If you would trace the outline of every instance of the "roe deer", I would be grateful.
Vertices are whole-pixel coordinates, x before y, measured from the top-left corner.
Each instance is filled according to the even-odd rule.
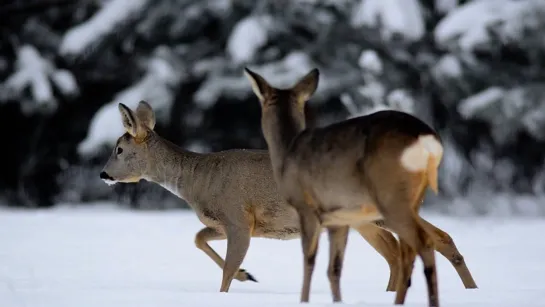
[[[120,137],[99,177],[109,184],[120,182],[128,183],[137,182],[142,179],[157,183],[184,200],[189,204],[205,227],[196,234],[195,241],[196,246],[209,256],[224,271],[220,291],[228,292],[233,278],[242,281],[257,281],[251,274],[240,268],[249,246],[251,237],[259,237],[285,240],[298,238],[300,234],[297,212],[280,197],[274,180],[268,153],[264,150],[229,150],[215,153],[203,154],[187,151],[154,133],[155,119],[153,110],[146,101],[141,101],[134,112],[123,104],[119,104],[122,122],[126,133]],[[398,272],[398,242],[391,233],[372,224],[367,224],[358,228],[359,232],[373,248],[385,258],[390,267],[390,278],[387,290],[394,291]],[[225,260],[209,246],[208,241],[227,239],[227,248]]]
[[[422,219],[417,212],[428,184],[437,194],[437,168],[444,152],[438,136],[431,127],[415,117],[406,113],[395,111],[382,111],[333,124],[322,128],[306,129],[304,105],[318,87],[319,71],[314,68],[290,88],[280,89],[272,86],[258,74],[245,67],[245,72],[262,107],[261,126],[268,148],[274,177],[281,195],[299,213],[304,265],[304,274],[300,302],[308,302],[319,236],[323,227],[327,228],[330,244],[328,275],[334,303],[341,301],[340,280],[349,227],[358,228],[371,222],[379,223],[399,235],[400,253],[400,275],[397,279],[395,304],[403,304],[409,284],[416,252],[423,260],[430,306],[439,306],[433,245],[439,249],[445,249],[444,239],[449,237],[450,250],[456,249],[448,235]],[[471,287],[476,287],[461,256],[455,260],[447,256],[456,267],[465,267],[461,278]]]

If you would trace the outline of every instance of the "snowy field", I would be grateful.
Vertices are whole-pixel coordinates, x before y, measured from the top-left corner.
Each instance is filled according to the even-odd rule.
[[[193,246],[194,235],[202,226],[191,211],[150,212],[131,212],[106,206],[76,209],[64,206],[50,211],[22,211],[0,210],[0,307],[48,307],[195,306],[234,306],[238,307],[271,306],[299,306],[299,293],[302,277],[302,258],[299,240],[285,241],[253,239],[243,267],[258,279],[259,283],[244,283],[234,280],[229,293],[219,293],[221,270],[202,252]],[[545,245],[541,237],[545,230],[545,221],[524,219],[515,220],[448,218],[431,214],[424,214],[430,221],[449,232],[455,240],[480,288],[476,290],[465,290],[455,271],[444,257],[437,254],[439,274],[440,298],[442,306],[545,306]],[[385,292],[388,276],[387,263],[354,232],[350,236],[341,284],[345,305],[370,306],[393,306],[394,294]],[[322,235],[311,295],[311,306],[332,306],[326,273],[327,253],[327,237]],[[426,293],[420,260],[417,260],[412,286],[409,290],[406,306],[427,306]],[[211,244],[222,256],[225,252],[225,240]]]

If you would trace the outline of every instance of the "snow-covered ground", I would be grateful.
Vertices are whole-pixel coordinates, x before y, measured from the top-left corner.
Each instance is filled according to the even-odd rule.
[[[104,206],[77,209],[66,206],[47,211],[22,211],[0,210],[0,307],[77,307],[202,306],[234,306],[238,307],[273,306],[299,306],[298,300],[302,277],[302,259],[299,240],[285,241],[253,239],[243,266],[258,279],[259,283],[242,283],[235,280],[228,294],[218,292],[221,280],[221,270],[202,252],[193,246],[194,235],[202,226],[190,211],[146,212],[131,212]],[[545,230],[545,221],[526,219],[457,219],[428,214],[424,214],[430,221],[449,232],[455,240],[480,288],[476,290],[465,290],[451,265],[438,253],[440,297],[442,306],[545,306],[545,245],[541,237]],[[393,306],[394,294],[385,292],[388,276],[387,263],[354,232],[350,236],[341,284],[345,304],[361,306]],[[327,237],[322,235],[311,295],[311,306],[332,305],[326,273],[327,253]],[[426,306],[426,293],[420,260],[416,262],[412,286],[409,290],[406,306]],[[210,244],[221,254],[225,254],[225,240]]]

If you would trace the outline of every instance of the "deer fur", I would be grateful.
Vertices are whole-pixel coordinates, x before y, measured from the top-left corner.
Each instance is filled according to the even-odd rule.
[[[311,282],[321,230],[325,227],[329,234],[330,250],[328,273],[333,301],[341,301],[340,281],[349,227],[357,228],[370,223],[376,223],[398,234],[400,241],[400,274],[397,279],[395,303],[403,305],[417,252],[424,263],[430,306],[439,306],[434,253],[433,246],[445,255],[457,269],[460,276],[467,288],[477,288],[461,256],[454,260],[450,252],[456,249],[450,236],[421,218],[418,213],[427,185],[437,192],[437,168],[441,160],[443,149],[438,136],[433,129],[417,118],[406,113],[395,111],[383,111],[347,120],[321,128],[306,129],[305,124],[304,106],[318,86],[319,72],[314,68],[291,88],[281,89],[273,87],[259,74],[245,68],[245,72],[262,107],[262,131],[267,143],[274,177],[281,195],[299,213],[304,264],[304,275],[300,302],[308,302]]]
[[[227,293],[233,279],[241,281],[257,281],[251,274],[240,268],[249,246],[251,237],[259,237],[285,240],[298,238],[300,234],[297,212],[280,197],[274,180],[268,153],[264,150],[230,150],[213,153],[204,154],[187,151],[163,138],[154,132],[155,118],[153,110],[146,101],[141,101],[134,112],[123,104],[119,104],[119,110],[126,133],[119,138],[99,177],[109,184],[120,183],[134,183],[143,179],[159,184],[188,203],[205,227],[196,234],[195,245],[212,259],[224,271],[220,291]],[[394,291],[399,270],[397,241],[391,233],[373,224],[366,224],[356,228],[363,238],[386,260],[390,268],[390,277],[387,290]],[[227,250],[225,260],[209,246],[208,241],[227,239]],[[462,259],[457,250],[446,247]]]

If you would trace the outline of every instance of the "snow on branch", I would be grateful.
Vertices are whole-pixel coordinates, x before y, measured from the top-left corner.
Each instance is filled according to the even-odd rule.
[[[227,52],[235,63],[236,64],[246,63],[252,60],[258,49],[267,43],[268,39],[268,32],[272,25],[273,21],[272,17],[267,15],[262,16],[250,16],[243,19],[236,24],[229,37],[227,43]]]
[[[442,13],[446,13],[454,9],[458,6],[458,0],[435,0],[435,7],[436,11]]]
[[[415,114],[415,104],[413,96],[406,90],[399,88],[389,91],[379,82],[375,81],[371,81],[357,88],[357,90],[351,93],[343,93],[340,97],[341,101],[349,113],[348,118],[356,117],[369,114],[383,110],[397,110],[413,114]]]
[[[93,46],[103,37],[115,31],[117,27],[132,16],[141,12],[150,0],[110,0],[89,20],[73,28],[66,32],[59,48],[59,53],[64,56],[71,55],[77,56],[80,55]]]
[[[118,103],[123,103],[131,108],[135,108],[140,100],[146,100],[153,108],[156,114],[157,122],[167,122],[170,109],[174,101],[175,93],[180,82],[184,75],[178,58],[166,46],[160,46],[155,49],[151,58],[148,63],[146,74],[136,83],[117,94],[112,101],[101,107],[94,116],[90,124],[87,136],[78,146],[78,153],[83,156],[90,156],[104,145],[113,145],[119,136],[123,134],[124,130],[120,118],[118,107]]]
[[[541,31],[545,14],[545,1],[537,0],[481,0],[469,2],[452,11],[438,23],[434,33],[435,39],[439,46],[449,49],[459,48],[468,51],[476,49],[487,49],[493,39],[500,39],[502,43],[518,41],[528,37],[528,32]]]
[[[69,96],[76,95],[79,91],[75,78],[69,71],[62,69],[57,69],[51,61],[43,57],[36,48],[30,45],[23,45],[17,51],[16,55],[15,72],[1,85],[0,92],[0,100],[18,99],[22,101],[22,108],[24,112],[29,112],[37,108],[56,109],[57,103],[54,94],[53,85],[64,95]],[[23,96],[26,89],[30,89],[30,102]]]
[[[543,83],[531,83],[525,85],[509,89],[505,89],[498,87],[491,87],[461,101],[458,107],[458,112],[466,119],[478,119],[483,120],[489,123],[491,127],[491,134],[497,144],[502,145],[513,141],[519,131],[525,131],[538,140],[545,140],[545,87]]]
[[[240,73],[235,76],[229,75],[218,75],[214,74],[205,81],[198,90],[195,95],[195,101],[201,109],[206,109],[210,107],[218,100],[220,96],[224,96],[241,99],[251,94],[251,89],[248,85],[248,81],[242,73],[242,69],[240,69]],[[295,81],[314,67],[312,62],[308,55],[299,51],[294,51],[278,62],[271,62],[255,68],[261,74],[267,77],[270,83],[278,87],[287,87],[292,85]],[[318,90],[319,91],[322,84],[322,77]]]
[[[425,33],[425,26],[424,17],[422,13],[422,9],[418,0],[360,0],[360,2],[356,7],[351,17],[351,23],[353,27],[367,26],[379,29],[385,39],[390,39],[395,35],[400,35],[405,39],[416,41],[423,37]]]

